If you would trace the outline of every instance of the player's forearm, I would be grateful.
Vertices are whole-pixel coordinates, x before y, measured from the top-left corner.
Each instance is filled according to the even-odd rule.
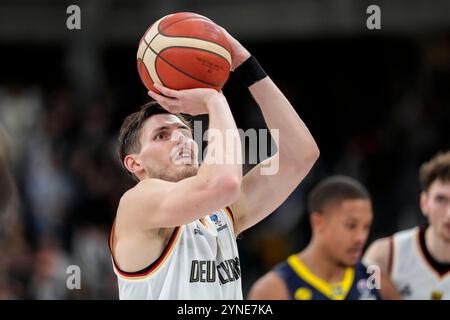
[[[233,117],[227,102],[223,95],[218,94],[209,99],[207,106],[209,115],[208,142],[208,148],[202,164],[199,169],[199,176],[208,179],[208,181],[213,181],[227,179],[235,180],[240,185],[242,177],[241,143],[238,131]]]
[[[319,154],[319,150],[315,141],[305,124],[301,119],[293,107],[284,95],[268,76],[249,87],[251,93],[258,104],[263,114],[265,120],[269,129],[279,129],[278,151],[281,163],[285,162],[300,163],[306,159],[316,159]]]

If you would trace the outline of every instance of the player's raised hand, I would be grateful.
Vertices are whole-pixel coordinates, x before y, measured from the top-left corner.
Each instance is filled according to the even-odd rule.
[[[238,41],[232,36],[222,27],[221,28],[225,35],[230,45],[231,49],[232,62],[231,71],[233,71],[251,56],[251,55],[247,49]]]
[[[211,98],[219,96],[224,98],[222,93],[220,93],[213,89],[205,88],[200,88],[180,90],[174,90],[155,83],[154,86],[161,94],[151,91],[148,92],[149,96],[156,100],[163,108],[172,113],[181,113],[193,115],[208,114],[208,109],[207,105]]]

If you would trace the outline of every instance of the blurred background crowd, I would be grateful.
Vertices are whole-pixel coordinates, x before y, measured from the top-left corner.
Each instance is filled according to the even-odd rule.
[[[206,3],[199,1],[136,1],[114,0],[79,1],[82,29],[70,31],[66,27],[68,3],[58,1],[4,0],[0,7],[0,299],[117,299],[117,286],[107,245],[107,238],[120,196],[134,183],[122,170],[116,154],[117,135],[123,118],[148,100],[145,89],[138,77],[135,59],[138,41],[145,30],[156,19],[171,12],[191,11],[206,15],[229,30],[252,52],[290,100],[311,131],[321,150],[321,157],[309,175],[286,202],[270,217],[242,235],[239,241],[244,294],[256,279],[291,253],[307,245],[309,233],[305,210],[305,194],[321,179],[332,174],[348,174],[366,185],[372,196],[375,217],[369,241],[424,222],[418,206],[419,193],[418,170],[420,164],[439,151],[450,149],[450,5],[448,1],[380,1],[382,29],[370,31],[366,27],[368,1],[277,1],[277,7],[270,1],[233,1],[217,0]],[[262,116],[247,91],[232,74],[224,90],[239,128],[266,128]],[[81,266],[81,290],[67,290],[67,267],[71,265]]]

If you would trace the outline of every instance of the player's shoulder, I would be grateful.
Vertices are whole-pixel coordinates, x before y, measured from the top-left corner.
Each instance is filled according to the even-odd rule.
[[[144,226],[144,230],[154,229],[149,227],[151,220],[150,216],[158,212],[158,202],[161,198],[156,190],[159,188],[162,180],[156,179],[145,179],[140,181],[134,186],[126,191],[119,200],[116,212],[116,226],[122,226],[137,227],[141,230]]]
[[[148,178],[139,181],[132,187],[125,192],[122,196],[123,199],[127,199],[137,195],[138,194],[152,189],[161,186],[164,181],[159,179],[152,178]]]
[[[144,197],[147,202],[152,199],[150,195],[162,187],[163,180],[150,178],[146,179],[140,181],[133,186],[124,193],[119,200],[118,211],[125,209],[129,210],[132,209],[133,205],[140,202]]]
[[[285,282],[280,275],[276,272],[272,270],[267,273],[255,282],[251,288],[247,299],[254,300],[275,300],[279,299],[281,300],[285,300],[289,299],[289,293]]]
[[[389,236],[377,239],[370,245],[367,251],[369,252],[371,251],[375,253],[388,253],[392,249],[393,241],[397,239],[401,239],[408,238],[415,236],[419,229],[418,227],[413,227],[413,228],[402,230],[395,233]]]
[[[397,240],[398,239],[403,240],[401,239],[406,239],[415,237],[420,230],[421,228],[416,226],[411,228],[402,230],[395,233],[392,237]]]
[[[371,244],[368,249],[368,251],[373,250],[371,251],[382,252],[387,252],[390,250],[390,246],[393,238],[393,235],[385,237],[381,238],[380,238],[371,243]]]
[[[363,258],[362,262],[366,265],[378,265],[383,271],[387,271],[389,269],[390,261],[390,257],[392,253],[392,244],[393,238],[392,234],[391,236],[381,238],[374,241],[368,248]]]

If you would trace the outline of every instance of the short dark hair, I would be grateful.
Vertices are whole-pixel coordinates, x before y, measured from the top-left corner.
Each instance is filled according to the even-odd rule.
[[[308,209],[309,213],[317,212],[322,214],[325,208],[325,207],[331,204],[340,205],[344,200],[370,199],[370,196],[366,188],[360,183],[351,177],[340,175],[336,175],[325,179],[322,181],[309,193],[307,201]]]
[[[423,164],[420,168],[419,177],[421,185],[423,191],[427,191],[431,185],[435,180],[439,180],[445,182],[450,182],[450,151],[445,152],[441,152],[436,155],[428,161]]]
[[[135,178],[124,166],[123,162],[127,154],[139,152],[141,147],[140,140],[141,130],[146,120],[151,117],[158,114],[171,114],[155,101],[151,101],[140,107],[140,110],[131,114],[125,118],[120,129],[117,151],[120,159],[120,161],[126,172]],[[177,113],[176,116],[187,126],[192,129],[190,122],[181,114]]]

